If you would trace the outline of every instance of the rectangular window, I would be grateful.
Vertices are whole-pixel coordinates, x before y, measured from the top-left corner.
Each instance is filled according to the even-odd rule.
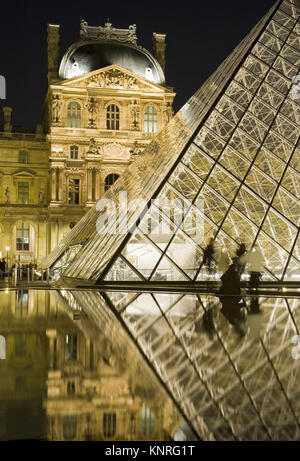
[[[26,164],[28,163],[28,152],[26,151],[20,151],[19,154],[19,163]]]
[[[65,355],[65,359],[68,361],[77,360],[77,334],[67,334],[66,336]]]
[[[79,179],[69,178],[69,182],[68,199],[68,203],[72,205],[77,205],[79,204],[80,190],[80,181]]]
[[[21,204],[28,204],[29,202],[29,183],[27,182],[19,182],[18,185],[18,203]]]
[[[104,413],[103,418],[103,433],[105,437],[112,437],[115,435],[116,431],[116,413]]]
[[[30,244],[29,235],[30,229],[28,223],[22,223],[19,223],[16,229],[16,250],[19,251],[29,251],[29,242]]]

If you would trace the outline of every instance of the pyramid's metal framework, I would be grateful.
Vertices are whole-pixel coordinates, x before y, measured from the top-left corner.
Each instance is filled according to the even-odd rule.
[[[220,248],[225,248],[231,256],[241,240],[249,246],[256,242],[265,257],[267,276],[274,280],[287,280],[300,275],[299,197],[300,193],[300,97],[300,91],[295,78],[300,72],[300,0],[284,0],[277,3],[148,147],[143,156],[136,160],[105,195],[118,204],[118,191],[127,190],[129,201],[139,196],[147,202],[156,197],[178,198],[188,203],[184,222],[176,220],[176,209],[171,213],[152,204],[150,209],[133,209],[129,214],[132,231],[125,235],[110,233],[99,235],[95,227],[99,214],[95,207],[79,222],[43,263],[43,267],[52,267],[59,276],[92,280],[198,280],[203,276],[200,262],[209,237],[215,236]],[[85,293],[73,292],[74,302],[83,309],[101,310],[105,304],[111,308],[166,386],[199,437],[205,440],[300,440],[299,377],[299,299],[268,298],[252,300],[261,305],[262,314],[247,319],[259,319],[260,330],[251,329],[241,343],[219,311],[216,297],[188,294]],[[169,234],[153,236],[147,232],[150,217],[159,226],[167,225],[173,229]],[[204,239],[191,229],[187,232],[184,223],[190,216],[189,223],[198,222],[198,214],[204,220]],[[214,319],[210,337],[203,328],[207,314]],[[200,197],[205,201],[204,211],[198,207]]]
[[[156,293],[105,293],[72,291],[66,292],[62,291],[62,295],[73,310],[83,309],[97,325],[99,319],[113,311],[155,372],[199,438],[203,440],[279,441],[300,440],[300,392],[299,341],[294,343],[292,339],[299,336],[300,316],[298,299],[272,298],[257,298],[261,314],[247,317],[251,328],[249,334],[242,340],[232,331],[227,321],[219,311],[215,297],[205,295]],[[209,314],[213,323],[210,335],[204,327],[204,318]],[[111,338],[118,346],[119,328],[111,328]]]
[[[176,209],[172,216],[154,205],[148,209],[132,209],[127,216],[129,230],[137,221],[138,225],[134,233],[121,234],[109,233],[100,236],[95,228],[99,213],[94,206],[43,263],[44,267],[55,267],[59,274],[65,277],[95,280],[101,279],[112,280],[199,280],[202,276],[199,262],[209,238],[214,236],[220,248],[225,248],[229,256],[233,255],[239,243],[243,241],[248,247],[254,243],[259,246],[264,256],[267,276],[274,280],[285,280],[300,276],[300,238],[299,234],[300,162],[300,90],[296,79],[300,72],[300,47],[299,0],[284,0],[277,3],[240,44],[148,147],[143,155],[134,162],[108,192],[105,197],[113,200],[118,205],[118,191],[127,191],[129,201],[138,197],[149,203],[151,199],[175,198],[187,203],[183,222],[176,221]],[[162,239],[149,235],[146,231],[149,218],[171,225],[173,231]],[[192,222],[204,221],[204,237],[191,229],[187,233],[184,224],[188,220]],[[141,254],[151,255],[146,266],[138,261]],[[204,209],[198,208],[199,198],[204,201]]]

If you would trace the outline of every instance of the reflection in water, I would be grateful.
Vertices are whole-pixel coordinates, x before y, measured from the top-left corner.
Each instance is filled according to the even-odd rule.
[[[176,408],[153,374],[145,364],[136,348],[123,333],[115,317],[103,312],[97,314],[97,318],[91,319],[78,305],[70,307],[67,300],[60,295],[42,291],[0,292],[0,388],[0,440],[36,438],[46,440],[171,440],[183,420]]]
[[[298,362],[292,354],[295,336],[299,330],[299,299],[251,297],[246,299],[244,324],[246,333],[242,338],[222,314],[219,299],[210,295],[154,293],[133,293],[59,290],[61,291],[0,292],[0,439],[5,440],[24,438],[39,438],[48,440],[195,440],[195,433],[202,440],[300,440],[299,370]]]

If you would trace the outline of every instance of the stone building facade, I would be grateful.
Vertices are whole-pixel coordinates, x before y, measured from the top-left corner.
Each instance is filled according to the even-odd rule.
[[[34,133],[12,126],[12,108],[5,106],[3,110],[3,125],[0,134],[0,251],[4,257],[9,259],[9,266],[16,261],[39,263],[122,173],[126,168],[144,149],[156,133],[162,129],[173,115],[172,105],[175,94],[171,87],[166,86],[164,73],[165,65],[165,35],[153,33],[153,55],[137,44],[136,27],[131,25],[128,29],[117,29],[108,22],[102,27],[93,27],[81,21],[79,40],[72,44],[60,61],[59,54],[59,25],[48,24],[48,89],[42,112],[42,122]]]

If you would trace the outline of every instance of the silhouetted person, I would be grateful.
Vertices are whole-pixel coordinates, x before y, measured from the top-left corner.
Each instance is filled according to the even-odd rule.
[[[1,279],[4,279],[4,277],[6,266],[5,259],[3,258],[0,262],[0,273]]]
[[[214,334],[213,312],[212,310],[213,309],[209,309],[204,313],[203,318],[203,327],[210,339],[212,339]]]
[[[222,304],[221,312],[232,325],[234,325],[238,332],[242,335],[246,334],[240,325],[242,318],[240,310],[243,305],[240,301],[241,301],[241,286],[240,277],[238,273],[238,266],[235,264],[231,264],[226,272],[221,276],[222,286],[220,292],[220,300]]]
[[[239,247],[236,252],[235,262],[238,266],[238,272],[241,277],[245,269],[246,261],[245,257],[246,255],[246,246],[242,243]]]
[[[259,305],[259,302],[257,297],[256,296],[251,298],[249,313],[249,315],[253,315],[260,314],[261,312]]]
[[[205,265],[208,269],[209,274],[212,270],[212,263],[214,259],[214,251],[215,253],[214,246],[214,240],[212,237],[209,241],[209,243],[205,249],[204,252],[203,263],[204,267]]]
[[[254,245],[251,250],[252,251],[248,252],[244,259],[248,266],[248,269],[250,273],[250,287],[257,287],[259,284],[262,270],[263,272],[263,267],[264,261],[263,256],[258,246]]]

